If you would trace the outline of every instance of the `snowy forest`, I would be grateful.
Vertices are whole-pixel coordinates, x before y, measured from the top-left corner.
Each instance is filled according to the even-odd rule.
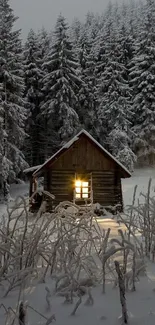
[[[57,19],[55,28],[49,32],[43,28],[36,32],[31,29],[26,40],[22,40],[20,31],[15,28],[17,18],[9,4],[9,0],[0,0],[0,190],[7,192],[9,183],[16,181],[20,178],[24,169],[28,167],[41,164],[81,129],[85,129],[111,153],[130,170],[132,171],[135,165],[153,165],[155,161],[155,0],[149,0],[143,2],[129,1],[120,5],[110,3],[102,14],[94,14],[89,12],[86,16],[85,21],[81,21],[77,18],[69,25],[65,18],[61,14]]]

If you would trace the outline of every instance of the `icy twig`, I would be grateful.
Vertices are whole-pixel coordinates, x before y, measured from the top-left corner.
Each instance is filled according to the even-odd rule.
[[[115,266],[118,277],[119,288],[120,294],[120,300],[122,308],[122,316],[124,324],[128,324],[128,316],[126,302],[125,293],[125,289],[124,276],[121,271],[120,268],[119,262],[117,261],[115,261]]]
[[[76,304],[71,314],[71,316],[74,316],[77,310],[82,302],[82,299],[80,295],[79,299]]]

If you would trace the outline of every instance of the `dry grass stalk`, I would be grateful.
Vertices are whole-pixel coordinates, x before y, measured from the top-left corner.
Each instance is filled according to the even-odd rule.
[[[124,324],[128,324],[128,316],[126,302],[125,293],[125,289],[124,276],[122,272],[121,271],[120,266],[118,261],[115,261],[115,265],[116,271],[118,275],[118,279],[120,295],[120,300],[122,308],[122,316],[123,322]]]
[[[90,287],[88,290],[88,297],[85,303],[86,306],[92,306],[94,303],[94,301],[91,291]]]
[[[71,314],[71,316],[74,316],[75,315],[77,310],[82,302],[82,300],[81,296],[80,296]]]
[[[24,306],[24,304],[22,301],[19,306],[19,312],[18,317],[19,321],[19,325],[26,325],[26,310]]]
[[[50,302],[51,297],[51,293],[48,287],[45,287],[46,292],[46,296],[47,308],[48,311],[51,310],[51,300]]]

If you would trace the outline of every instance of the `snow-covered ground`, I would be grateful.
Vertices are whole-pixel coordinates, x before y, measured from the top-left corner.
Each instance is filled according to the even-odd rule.
[[[34,310],[28,308],[28,321],[25,325],[36,325],[40,324],[44,325],[48,324],[47,319],[54,313],[57,325],[77,325],[81,324],[86,325],[102,324],[109,325],[121,324],[121,321],[117,319],[121,314],[121,309],[119,296],[119,292],[117,288],[113,289],[112,284],[108,283],[106,285],[106,294],[102,295],[102,286],[100,285],[92,289],[92,294],[94,301],[93,306],[89,307],[85,305],[86,299],[89,297],[86,295],[82,297],[82,302],[79,307],[75,316],[71,316],[71,313],[78,299],[75,296],[73,304],[64,305],[64,297],[60,297],[54,294],[54,285],[53,280],[48,278],[46,283],[30,286],[26,292],[22,293],[22,299],[28,301],[28,303]],[[140,282],[136,283],[136,292],[129,292],[126,294],[128,311],[130,317],[129,324],[134,325],[155,325],[155,264],[148,262],[147,265],[147,276],[139,278]],[[153,196],[155,192],[155,169],[144,169],[142,170],[136,170],[131,178],[122,181],[124,202],[127,205],[131,204],[133,196],[134,188],[138,184],[137,193],[137,200],[141,192],[146,193],[147,191],[149,179],[152,178],[151,193]],[[7,307],[11,306],[14,310],[18,301],[19,292],[17,289],[13,291],[5,298],[3,298],[5,288],[0,287],[0,292],[1,302]],[[14,198],[19,195],[26,195],[28,192],[28,184],[23,184],[21,185],[15,185],[11,187],[11,196]],[[117,235],[119,225],[113,220],[109,218],[104,218],[100,223],[101,228],[112,228],[113,235]],[[51,311],[47,310],[46,292],[45,287],[47,286],[51,293],[50,302],[51,300]],[[0,307],[0,324],[5,324],[5,316],[3,308]],[[5,205],[0,205],[0,215],[4,214],[6,210]],[[36,313],[37,310],[40,314]],[[15,324],[18,324],[18,320]],[[9,325],[12,323],[6,323]]]
[[[124,205],[129,205],[132,203],[134,188],[137,184],[137,192],[136,197],[137,199],[140,198],[140,200],[143,200],[142,196],[140,196],[140,194],[141,192],[145,194],[147,193],[148,185],[150,177],[152,179],[151,188],[151,193],[153,197],[155,194],[155,168],[149,168],[147,169],[136,169],[131,178],[125,179],[122,180],[123,193]]]
[[[14,184],[10,186],[10,195],[11,201],[10,199],[9,206],[11,206],[12,205],[14,200],[19,196],[28,196],[29,190],[29,184],[27,183],[23,183],[21,184]],[[0,217],[2,217],[6,212],[6,203],[0,203]]]
[[[54,290],[52,281],[49,281],[48,284],[41,284],[31,289],[31,295],[26,295],[25,298],[33,308],[41,314],[46,316],[47,318],[54,313],[56,321],[52,322],[58,325],[98,325],[102,324],[107,325],[116,325],[121,324],[120,320],[118,319],[121,314],[121,310],[118,289],[113,289],[111,285],[106,285],[106,293],[102,295],[102,290],[101,286],[92,289],[92,294],[94,301],[94,306],[86,306],[85,303],[88,296],[84,296],[75,316],[70,316],[78,299],[79,298],[74,298],[73,304],[64,305],[64,298],[52,295],[51,302],[52,307],[51,311],[47,311],[46,295],[45,286],[48,286],[52,294]],[[148,273],[148,277],[141,278],[141,282],[137,284],[137,292],[129,292],[127,295],[127,299],[128,313],[131,318],[129,322],[130,325],[155,325],[155,293],[153,290],[155,287],[155,282]],[[46,320],[30,309],[28,309],[28,325],[46,325]],[[5,306],[10,306],[14,307],[17,295],[16,290],[6,299],[2,299]],[[4,325],[4,318],[1,319],[0,325]],[[2,317],[3,310],[0,310],[0,317]],[[155,273],[155,267],[153,271]]]

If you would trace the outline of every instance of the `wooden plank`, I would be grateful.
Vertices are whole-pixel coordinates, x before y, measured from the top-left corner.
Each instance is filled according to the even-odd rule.
[[[103,184],[99,184],[93,185],[95,184],[92,185],[93,189],[96,189],[94,190],[98,189],[102,189],[102,190],[106,189],[110,189],[115,190],[116,189],[114,185],[108,184],[107,184],[101,183]]]
[[[69,181],[73,180],[71,181],[75,180],[75,178],[68,176],[64,176],[66,177],[51,177],[51,179],[50,180],[54,182],[55,181],[62,181],[60,180],[65,181],[67,180]]]
[[[98,203],[104,206],[107,205],[116,206],[114,205],[119,204],[119,202],[116,203],[114,200],[106,200],[96,199],[95,198],[94,203]]]
[[[103,170],[102,172],[96,171],[93,172],[93,176],[96,177],[106,176],[110,177],[116,175],[116,173],[114,171],[110,172],[112,171],[107,171]]]
[[[111,179],[107,178],[101,178],[97,179],[92,179],[92,180],[94,184],[98,184],[99,182],[99,184],[104,183],[114,184],[114,178]]]
[[[114,172],[110,172],[109,170],[109,172],[103,171],[104,172],[99,172],[95,171],[94,173],[93,171],[93,176],[96,177],[103,177],[101,176],[105,177],[104,176],[108,177],[112,177],[116,174]]]
[[[52,180],[56,179],[54,180],[59,179],[75,179],[74,175],[73,174],[69,175],[71,174],[62,175],[58,174],[60,175],[53,175],[51,174],[50,180],[54,179]]]
[[[50,187],[59,186],[66,187],[67,188],[68,187],[73,186],[72,182],[66,181],[60,182],[62,181],[54,181],[56,182],[51,182]]]
[[[104,176],[105,175],[110,177],[111,176],[116,175],[115,171],[114,170],[110,171],[111,170],[107,171],[106,170],[100,171],[97,170],[93,172],[94,177],[97,176],[95,177],[99,177],[103,175]]]
[[[49,190],[51,191],[54,190],[58,191],[59,190],[63,190],[64,192],[73,191],[74,191],[74,188],[67,186],[68,187],[57,185],[59,186],[51,186]]]
[[[103,182],[101,183],[97,183],[93,184],[95,183],[92,184],[94,188],[106,187],[109,188],[116,188],[114,184],[112,183]]]
[[[99,179],[107,180],[105,179],[109,180],[112,180],[116,178],[113,176],[109,176],[105,175],[105,176],[102,175],[98,177],[94,176],[91,178],[94,180],[101,180]]]
[[[99,196],[95,196],[93,199],[94,201],[99,203],[102,202],[108,202],[106,201],[111,202],[111,204],[117,201],[115,199],[114,197],[107,197]]]
[[[64,192],[60,193],[53,192],[52,195],[53,193],[56,197],[60,196],[64,197],[63,196],[67,197],[65,196],[69,196],[69,194],[67,193],[62,193]]]
[[[106,196],[112,195],[110,196],[115,196],[114,192],[95,192],[95,195],[99,196],[98,195],[105,196],[108,195]]]
[[[106,194],[107,192],[107,195],[114,195],[114,196],[118,194],[114,192],[116,191],[109,189],[108,190],[106,189],[102,190],[98,189],[93,189],[94,196],[97,192],[98,193]]]
[[[110,183],[114,184],[115,179],[113,178],[105,178],[99,177],[101,178],[94,178],[92,179],[93,183],[105,183],[106,182],[112,184]]]
[[[92,182],[93,186],[96,187],[106,187],[104,186],[116,188],[115,183],[114,185],[114,181],[99,181],[97,182]]]
[[[67,170],[63,169],[65,170],[59,169],[55,169],[57,170],[52,170],[52,173],[53,175],[58,173],[65,174],[72,174],[70,173],[74,174],[76,172],[73,170]]]

